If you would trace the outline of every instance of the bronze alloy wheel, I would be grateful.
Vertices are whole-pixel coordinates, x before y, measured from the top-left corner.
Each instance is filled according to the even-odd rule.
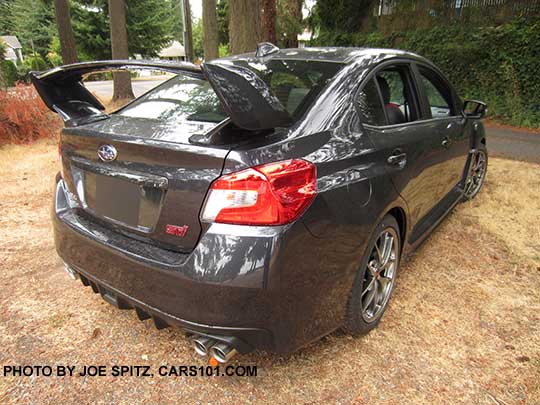
[[[487,155],[485,151],[480,149],[475,151],[472,157],[470,170],[465,183],[465,189],[464,196],[466,200],[470,200],[476,196],[480,190],[483,184],[485,177],[487,169]]]
[[[399,240],[396,232],[391,226],[383,230],[376,241],[369,258],[364,276],[362,287],[362,297],[361,301],[362,309],[362,316],[365,322],[369,323],[378,318],[380,314],[386,306],[394,284],[398,259]]]

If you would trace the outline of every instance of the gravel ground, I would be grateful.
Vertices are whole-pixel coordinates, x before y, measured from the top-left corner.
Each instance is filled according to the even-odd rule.
[[[258,377],[0,377],[0,402],[119,402],[123,403],[168,401],[240,403],[245,401],[283,403],[337,402],[342,403],[532,403],[540,401],[540,202],[540,165],[491,158],[487,182],[478,198],[457,208],[414,255],[404,262],[391,305],[378,329],[361,339],[335,333],[289,357],[282,357],[260,352],[235,357],[231,365],[258,365]],[[193,354],[189,341],[177,329],[155,330],[149,321],[140,323],[132,311],[119,311],[65,275],[54,251],[49,219],[52,180],[57,166],[56,147],[50,140],[27,146],[8,146],[0,149],[0,366],[23,365],[150,365],[155,372],[160,365],[206,365],[205,360]]]

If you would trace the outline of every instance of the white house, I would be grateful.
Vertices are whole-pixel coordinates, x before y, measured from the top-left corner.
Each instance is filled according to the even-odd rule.
[[[185,50],[183,45],[178,42],[179,41],[174,40],[170,45],[162,49],[158,54],[161,59],[174,60],[185,60]]]
[[[308,29],[304,29],[302,33],[297,35],[298,45],[299,48],[303,48],[307,46],[307,44],[311,39],[316,37],[316,35],[314,36],[312,32]]]
[[[5,52],[4,59],[12,61],[13,63],[17,63],[19,61],[23,61],[22,51],[22,47],[17,37],[15,36],[0,36],[0,40],[5,46]]]

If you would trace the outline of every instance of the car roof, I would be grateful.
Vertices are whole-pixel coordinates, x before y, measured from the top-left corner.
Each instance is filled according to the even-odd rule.
[[[253,52],[218,59],[218,61],[233,61],[256,59],[266,62],[274,59],[281,60],[307,60],[347,64],[362,59],[367,56],[380,56],[379,61],[386,59],[398,57],[404,57],[430,63],[428,60],[414,53],[396,49],[378,48],[344,47],[306,47],[304,48],[294,48],[280,49],[261,58],[256,58],[255,53]]]

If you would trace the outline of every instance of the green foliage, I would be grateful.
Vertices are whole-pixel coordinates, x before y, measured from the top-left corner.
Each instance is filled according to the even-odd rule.
[[[13,12],[13,0],[0,0],[0,35],[14,35]]]
[[[228,44],[220,44],[219,46],[218,53],[220,58],[228,56],[230,53],[229,47]]]
[[[52,2],[37,0],[14,0],[11,6],[11,10],[13,22],[13,30],[12,34],[17,36],[23,48],[24,55],[32,55],[34,52],[44,57],[46,56],[52,37],[56,31],[54,9]]]
[[[32,71],[41,71],[46,70],[48,66],[44,59],[39,55],[35,55],[37,56],[29,56],[24,59],[23,65],[27,70]]]
[[[218,40],[219,44],[223,44],[228,46],[229,42],[229,33],[228,29],[229,25],[229,11],[228,0],[217,0],[217,7],[216,14],[217,12],[218,32]],[[227,49],[227,55],[228,53],[228,47]]]
[[[194,59],[198,58],[202,59],[204,56],[203,33],[202,19],[198,19],[192,26],[193,49]]]
[[[182,5],[181,1],[169,1],[171,9],[170,14],[171,22],[171,34],[175,40],[179,41],[179,42],[183,43],[183,21],[182,10],[181,5]]]
[[[157,57],[160,50],[168,44],[173,38],[172,32],[174,19],[171,10],[173,7],[171,1],[175,3],[180,3],[175,0],[127,0],[127,11],[126,20],[128,35],[128,40],[129,50],[131,54],[139,54],[145,57]]]
[[[302,33],[304,27],[301,20],[295,13],[294,4],[297,0],[277,0],[276,28],[277,44],[280,47],[287,47],[296,46],[295,41],[298,34]]]
[[[0,60],[0,88],[4,88],[13,86],[17,79],[17,69],[14,63],[8,60]]]
[[[15,81],[19,82],[30,83],[29,74],[32,71],[41,71],[45,70],[49,68],[49,66],[45,60],[40,55],[36,54],[35,56],[26,56],[23,63],[19,63],[16,68],[16,77]]]
[[[540,127],[540,76],[537,71],[540,49],[540,20],[531,20],[517,19],[508,23],[495,27],[440,27],[392,33],[386,36],[380,33],[346,33],[339,31],[321,31],[319,37],[314,40],[312,45],[356,46],[397,48],[415,52],[428,58],[438,65],[456,87],[462,98],[475,98],[488,102],[489,116],[514,125]]]
[[[46,56],[46,58],[50,65],[55,67],[63,64],[63,59],[62,61],[60,42],[58,36],[54,36],[49,47],[49,51]]]
[[[318,0],[315,5],[312,14],[311,24],[322,31],[339,32],[355,32],[360,30],[367,16],[370,16],[371,6],[374,0]]]
[[[131,55],[139,54],[145,57],[155,57],[164,46],[173,38],[174,24],[178,24],[177,16],[173,12],[173,0],[127,0],[126,19],[128,38],[129,51]],[[71,9],[73,29],[78,48],[79,58],[83,60],[88,59],[111,59],[111,51],[108,8],[108,0],[73,0]]]

